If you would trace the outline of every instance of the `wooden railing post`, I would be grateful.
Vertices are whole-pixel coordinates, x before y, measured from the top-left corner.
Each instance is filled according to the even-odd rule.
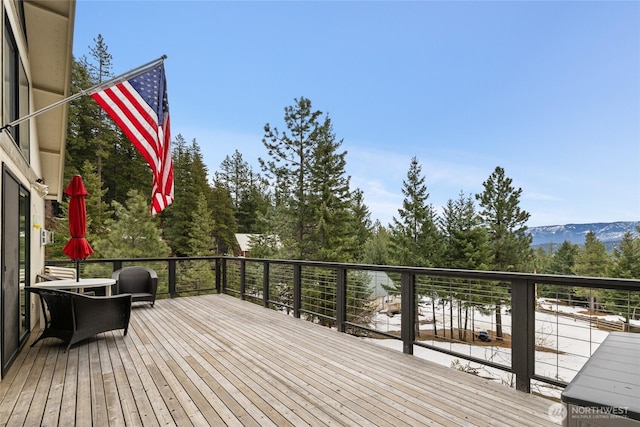
[[[512,371],[516,376],[516,389],[528,393],[531,391],[531,379],[534,374],[535,352],[535,309],[536,305],[535,296],[535,282],[522,279],[511,281],[511,290],[512,324],[511,338],[512,354],[511,360],[512,366]]]
[[[401,337],[403,344],[403,352],[406,354],[413,355],[413,343],[415,340],[415,330],[414,326],[415,318],[415,274],[407,272],[403,272],[401,275]]]
[[[301,282],[302,268],[301,264],[293,264],[293,313],[295,318],[300,318],[301,305],[302,295]]]
[[[345,327],[347,308],[346,309],[347,301],[347,270],[343,267],[338,267],[336,270],[336,325],[339,332],[345,332]]]

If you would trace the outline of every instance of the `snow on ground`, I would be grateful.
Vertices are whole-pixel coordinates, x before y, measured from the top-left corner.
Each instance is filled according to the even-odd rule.
[[[547,351],[535,351],[535,374],[554,379],[570,382],[610,332],[593,328],[583,316],[576,316],[586,308],[562,306],[542,301],[542,307],[548,310],[552,309],[554,313],[536,312],[536,346],[544,347]],[[460,358],[414,345],[414,355],[450,367],[455,364],[459,369],[474,370],[481,376],[488,377],[500,382],[511,385],[515,384],[515,376],[511,373],[470,362]],[[428,340],[423,343],[501,364],[507,367],[511,367],[511,349],[494,345],[476,345]],[[383,313],[378,313],[374,319],[371,327],[382,332],[400,332],[401,314],[390,317]],[[438,331],[449,328],[452,320],[455,328],[458,324],[458,315],[456,307],[452,310],[453,318],[449,307],[445,305],[444,310],[442,306],[436,306],[435,318]],[[473,328],[476,333],[481,330],[495,331],[495,315],[484,315],[475,309],[467,329]],[[421,304],[419,310],[420,330],[433,330],[433,313],[430,304]],[[559,397],[562,390],[543,383],[532,382],[532,387],[545,395]],[[402,351],[402,341],[394,339],[370,339],[373,343]],[[507,310],[502,311],[503,332],[511,335],[511,316]],[[620,316],[598,316],[598,318],[613,321],[620,320]]]

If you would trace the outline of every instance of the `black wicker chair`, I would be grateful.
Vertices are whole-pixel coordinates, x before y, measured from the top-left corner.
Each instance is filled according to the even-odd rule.
[[[138,266],[126,267],[116,271],[112,274],[112,278],[116,280],[116,294],[130,294],[132,298],[132,302],[144,301],[148,301],[153,308],[155,302],[158,284],[158,278],[156,272],[150,268]]]
[[[61,339],[68,344],[66,351],[74,344],[102,332],[120,329],[124,329],[124,335],[127,335],[131,311],[131,297],[127,295],[122,295],[103,297],[97,297],[61,290],[57,290],[34,287],[25,287],[26,291],[39,295],[45,322],[44,331],[32,345],[47,337],[53,337]]]

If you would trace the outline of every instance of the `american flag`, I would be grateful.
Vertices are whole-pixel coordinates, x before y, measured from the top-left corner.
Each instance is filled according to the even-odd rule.
[[[123,131],[146,160],[153,173],[153,181],[151,213],[156,214],[160,212],[174,201],[174,192],[173,165],[171,158],[169,111],[164,66],[160,64],[128,80],[120,82],[99,91],[91,95]]]

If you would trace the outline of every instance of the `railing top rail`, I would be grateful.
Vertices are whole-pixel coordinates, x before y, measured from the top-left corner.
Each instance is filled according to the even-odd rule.
[[[236,257],[222,256],[205,256],[201,257],[175,257],[153,258],[125,258],[91,259],[83,261],[83,263],[106,262],[147,262],[191,260],[213,260],[217,259],[240,260],[247,262],[266,262],[273,264],[312,266],[327,268],[341,268],[353,270],[378,271],[389,273],[408,273],[441,277],[451,277],[481,280],[516,282],[532,282],[540,284],[547,284],[569,286],[576,286],[596,288],[611,288],[636,291],[640,290],[640,280],[616,278],[563,275],[511,272],[455,269],[381,265],[339,263],[315,261]],[[55,265],[69,263],[69,260],[46,260],[47,264]]]
[[[529,273],[455,269],[401,266],[337,263],[314,261],[254,258],[220,257],[227,259],[235,260],[242,259],[249,262],[262,262],[311,266],[330,268],[345,268],[354,270],[377,271],[396,273],[409,273],[442,277],[450,277],[497,281],[525,281],[543,284],[566,285],[578,285],[583,287],[604,288],[614,287],[629,290],[640,290],[640,279],[631,279],[565,275],[560,275]]]

